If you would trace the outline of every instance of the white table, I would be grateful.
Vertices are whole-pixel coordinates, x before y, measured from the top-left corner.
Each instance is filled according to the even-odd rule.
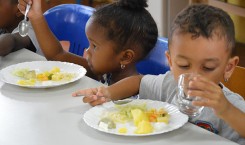
[[[93,129],[86,125],[82,119],[84,112],[90,108],[89,104],[84,104],[81,97],[75,98],[71,97],[71,93],[79,89],[94,87],[101,85],[100,83],[87,77],[83,77],[82,79],[74,83],[55,88],[45,89],[28,89],[6,84],[0,81],[0,145],[82,145],[80,144],[89,145],[122,145],[126,144],[157,145],[169,144],[204,145],[216,144],[225,145],[231,145],[235,143],[207,131],[192,124],[188,123],[181,128],[170,132],[158,135],[145,137],[127,137],[107,134]],[[40,60],[45,60],[45,58],[24,49],[2,58],[0,69],[11,64],[14,64],[25,61]]]

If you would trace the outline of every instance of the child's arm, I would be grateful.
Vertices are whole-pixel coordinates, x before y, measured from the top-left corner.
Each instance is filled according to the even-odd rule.
[[[36,35],[39,44],[46,58],[50,60],[54,60],[65,61],[75,63],[84,66],[87,70],[87,75],[91,77],[95,78],[89,67],[86,59],[76,55],[70,53],[63,50],[62,46],[50,30],[41,10],[41,0],[19,0],[19,4],[18,6],[21,12],[24,13],[27,3],[31,4],[31,8],[28,14],[28,16],[30,20]]]
[[[203,100],[193,102],[193,104],[199,106],[203,106],[213,108],[213,109],[218,117],[222,119],[227,123],[242,136],[245,137],[245,128],[244,123],[245,117],[245,113],[240,110],[234,106],[228,101],[224,95],[222,90],[221,87],[205,78],[204,78],[200,76],[195,78],[193,78],[195,79],[189,83],[190,87],[197,88],[197,90],[192,90],[187,93],[191,96],[199,96],[203,98]]]
[[[77,91],[71,95],[75,97],[80,96],[84,96],[83,101],[84,103],[88,103],[93,106],[95,106],[106,102],[110,100],[118,100],[126,98],[137,94],[139,91],[140,84],[142,77],[143,76],[140,75],[136,76],[132,76],[124,79],[108,87],[102,87],[89,89]]]
[[[29,37],[28,36],[24,37],[21,37],[19,34],[15,33],[16,34],[6,33],[8,34],[4,34],[0,35],[0,56],[4,56],[14,51],[21,50],[19,49],[25,48],[30,50],[35,51],[35,48],[32,43]]]

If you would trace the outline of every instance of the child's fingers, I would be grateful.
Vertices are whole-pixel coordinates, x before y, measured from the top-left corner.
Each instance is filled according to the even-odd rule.
[[[19,2],[23,1],[24,3],[32,5],[30,4],[32,4],[32,0],[19,0]]]
[[[86,96],[83,94],[87,94],[86,91],[88,90],[80,90],[71,94],[73,95],[71,96],[75,97],[82,96]]]
[[[90,103],[96,101],[98,97],[95,95],[90,95],[92,96],[87,96],[83,98],[83,102],[86,103]]]
[[[95,101],[90,102],[90,105],[93,106],[100,105],[106,102],[107,102],[107,101],[105,97],[101,97]]]
[[[209,95],[211,94],[206,91],[198,90],[190,90],[186,93],[190,96],[196,96],[200,97],[204,99],[213,99],[212,96],[213,95]]]
[[[103,86],[101,87],[99,87],[97,92],[96,95],[101,97],[105,97],[108,98],[109,96],[108,97],[108,92],[107,92],[105,87]]]
[[[204,100],[197,100],[192,102],[193,105],[196,106],[200,106],[211,107],[210,100],[206,100],[208,99]]]
[[[193,101],[192,104],[196,106],[203,106],[207,107],[212,108],[216,111],[214,112],[223,112],[220,110],[226,110],[223,108],[227,108],[223,106],[225,105],[220,105],[220,103],[216,101],[212,100],[201,100],[199,101]]]
[[[97,92],[97,88],[92,88],[90,89],[80,90],[73,93],[72,95],[73,97],[84,96],[95,95]]]
[[[191,88],[193,88],[193,90],[200,90],[210,92],[215,93],[220,89],[222,89],[216,84],[215,84],[212,82],[205,80],[195,79],[197,80],[190,81],[189,86]]]
[[[20,12],[24,14],[25,12],[26,7],[20,4],[18,4],[18,8],[20,11]]]

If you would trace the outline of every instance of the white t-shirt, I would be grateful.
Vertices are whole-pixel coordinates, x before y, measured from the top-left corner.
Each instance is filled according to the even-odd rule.
[[[34,31],[30,22],[29,23],[29,27],[28,36],[31,40],[36,49],[36,53],[43,56],[43,54],[42,50],[41,50],[38,42]],[[12,34],[17,33],[19,32],[18,27],[14,29],[12,33]]]

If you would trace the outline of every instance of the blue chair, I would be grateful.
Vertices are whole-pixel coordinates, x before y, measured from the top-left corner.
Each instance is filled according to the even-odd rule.
[[[156,45],[151,51],[142,61],[138,62],[136,66],[139,73],[144,75],[146,74],[150,74],[154,75],[163,74],[167,71],[170,70],[168,63],[168,61],[166,57],[165,56],[165,51],[168,50],[168,39],[166,38],[161,38],[159,37]]]
[[[62,4],[64,5],[59,5],[48,10],[44,13],[44,15],[48,23],[49,27],[59,41],[68,41],[70,42],[70,46],[69,51],[72,53],[79,55],[83,55],[84,49],[88,47],[89,43],[85,33],[85,29],[86,23],[92,14],[94,10],[93,8],[86,6],[75,4]]]

